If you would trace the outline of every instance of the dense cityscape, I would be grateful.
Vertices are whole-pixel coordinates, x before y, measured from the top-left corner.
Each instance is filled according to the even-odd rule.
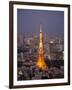
[[[17,41],[17,80],[32,80],[47,79],[55,79],[64,78],[64,42],[63,38],[57,37],[48,37],[48,35],[47,34],[43,35],[43,42],[44,58],[45,62],[47,66],[48,67],[44,70],[41,70],[41,69],[37,67],[36,63],[37,63],[38,56],[39,40],[39,35],[32,35],[28,36],[24,34],[22,35],[18,34]]]

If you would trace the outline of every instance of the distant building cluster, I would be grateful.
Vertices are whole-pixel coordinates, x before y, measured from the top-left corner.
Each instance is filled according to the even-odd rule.
[[[17,73],[18,77],[18,80],[25,80],[40,79],[46,79],[59,78],[63,78],[64,76],[64,40],[62,38],[54,37],[53,38],[49,37],[47,36],[49,35],[44,35],[43,38],[43,43],[44,53],[44,57],[45,61],[48,66],[48,68],[44,71],[43,71],[38,68],[37,68],[36,64],[38,56],[39,39],[39,36],[35,35],[30,36],[22,35],[18,35],[17,40],[17,62],[18,66],[17,66],[18,68],[17,69],[18,73],[17,71],[18,75]]]
[[[43,42],[44,52],[44,57],[49,59],[52,60],[63,60],[64,56],[64,43],[63,39],[55,37],[56,38],[49,38],[46,34],[43,38]],[[18,39],[18,49],[19,47],[24,48],[22,49],[28,51],[29,54],[35,54],[36,57],[38,54],[39,40],[39,36],[34,36],[26,37],[21,35],[21,37],[19,34]]]

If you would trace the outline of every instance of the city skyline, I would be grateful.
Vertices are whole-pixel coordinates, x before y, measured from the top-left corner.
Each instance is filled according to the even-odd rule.
[[[53,79],[64,78],[64,57],[63,50],[64,52],[63,43],[57,42],[59,43],[53,42],[54,41],[50,40],[52,42],[43,43],[42,29],[40,25],[39,40],[36,38],[36,40],[27,38],[23,38],[22,40],[22,37],[19,41],[21,42],[18,42],[17,51],[17,68],[18,66],[17,70],[18,74],[17,72],[17,79],[18,81],[23,80],[33,80],[48,79]]]
[[[64,40],[63,42],[64,36],[64,12],[62,11],[38,10],[18,9],[17,14],[17,31],[17,79],[18,81],[25,80],[32,80],[49,79],[53,79],[64,78],[64,46]]]
[[[30,35],[39,35],[39,28],[41,24],[42,26],[43,34],[46,34],[50,36],[57,37],[64,37],[64,12],[62,11],[52,11],[48,10],[50,11],[46,10],[38,10],[24,9],[18,9],[17,12],[18,13],[17,16],[18,14],[17,18],[18,22],[17,20],[18,35],[19,34],[25,35],[23,34]]]

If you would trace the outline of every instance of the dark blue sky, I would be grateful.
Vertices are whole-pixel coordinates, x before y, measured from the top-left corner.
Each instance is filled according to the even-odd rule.
[[[45,33],[46,33],[50,36],[54,36],[52,37],[56,36],[63,37],[64,35],[64,12],[62,11],[57,11],[43,10],[38,10],[24,9],[18,9],[17,12],[17,23],[18,33],[22,34],[26,34],[30,35],[34,34],[35,35],[39,34],[40,23],[42,26],[43,35]]]

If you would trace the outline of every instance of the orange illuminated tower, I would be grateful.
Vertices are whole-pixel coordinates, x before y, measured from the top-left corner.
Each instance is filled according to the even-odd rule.
[[[37,67],[43,70],[45,70],[47,66],[44,60],[44,58],[43,48],[42,37],[42,28],[40,24],[40,30],[39,43],[38,55],[37,66]]]

